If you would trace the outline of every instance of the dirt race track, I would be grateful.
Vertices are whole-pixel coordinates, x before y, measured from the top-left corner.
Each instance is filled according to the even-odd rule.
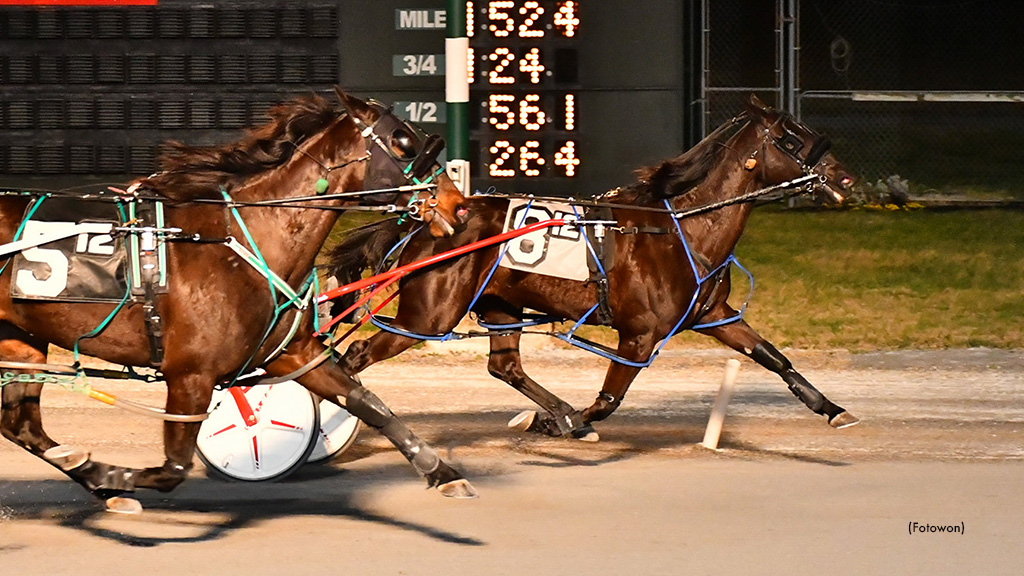
[[[835,432],[796,401],[777,377],[744,360],[718,453],[698,448],[729,352],[669,350],[638,378],[619,413],[598,426],[602,441],[595,444],[518,435],[506,431],[506,420],[530,403],[486,374],[485,360],[475,350],[444,351],[428,348],[369,370],[362,380],[472,481],[481,494],[477,500],[450,500],[425,489],[401,456],[376,434],[365,429],[351,451],[326,466],[307,466],[283,483],[237,484],[207,479],[199,461],[190,481],[171,494],[139,493],[145,513],[131,518],[104,513],[81,489],[7,441],[0,445],[0,573],[20,576],[49,574],[298,574],[329,573],[387,575],[580,573],[589,575],[720,574],[1020,574],[1024,564],[1021,536],[1024,512],[1024,351],[976,350],[866,354],[787,351],[798,368],[829,397],[863,419],[859,426]],[[48,432],[64,443],[89,447],[96,459],[139,466],[161,462],[159,424],[54,388],[43,395]],[[605,363],[581,352],[539,347],[526,353],[527,370],[578,408],[588,405],[599,388]],[[111,383],[104,388],[131,399],[160,404],[160,386]],[[931,531],[925,526],[958,528],[957,533]]]

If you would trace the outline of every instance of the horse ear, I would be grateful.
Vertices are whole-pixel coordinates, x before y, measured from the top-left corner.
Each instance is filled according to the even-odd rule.
[[[747,112],[756,118],[759,118],[762,124],[767,125],[773,124],[778,119],[778,111],[777,111],[760,100],[755,94],[751,93],[747,103]]]
[[[335,85],[334,89],[337,96],[343,107],[351,114],[359,118],[365,122],[373,124],[370,117],[370,108],[365,102],[358,98],[350,95]]]
[[[770,108],[758,98],[756,94],[751,93],[748,98],[747,107],[753,112],[763,115],[770,112]]]

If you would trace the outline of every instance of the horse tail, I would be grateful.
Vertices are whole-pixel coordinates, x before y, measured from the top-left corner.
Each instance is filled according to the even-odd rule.
[[[364,270],[378,268],[383,262],[394,245],[398,242],[405,227],[399,223],[398,218],[389,218],[384,220],[359,227],[346,232],[338,244],[331,250],[328,270],[330,275],[335,277],[340,285],[345,285],[359,280]],[[340,313],[356,302],[358,295],[355,291],[334,299],[331,309],[333,314]],[[342,320],[351,323],[352,317]]]

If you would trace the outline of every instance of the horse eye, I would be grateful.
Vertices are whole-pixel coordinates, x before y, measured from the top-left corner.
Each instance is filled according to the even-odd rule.
[[[408,132],[404,130],[397,130],[391,135],[390,144],[391,148],[397,158],[404,160],[410,160],[416,156],[415,138]]]

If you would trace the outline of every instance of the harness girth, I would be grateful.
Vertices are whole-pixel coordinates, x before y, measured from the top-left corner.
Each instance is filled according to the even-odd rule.
[[[165,270],[161,264],[165,259],[159,252],[166,250],[164,243],[156,240],[154,232],[144,232],[138,236],[134,236],[129,244],[133,263],[132,270],[132,294],[135,300],[141,299],[150,350],[150,367],[159,368],[163,361],[164,353],[162,319],[157,308],[157,295],[167,291]],[[158,202],[150,202],[136,201],[131,204],[132,221],[139,225],[148,225],[158,229],[163,228],[162,207]]]
[[[616,236],[606,232],[611,231],[624,235],[649,234],[670,234],[669,228],[649,226],[585,226],[584,233],[591,249],[586,252],[591,277],[586,281],[595,285],[598,304],[597,317],[601,325],[611,326],[614,317],[608,300],[609,294],[609,285],[608,272],[615,266]],[[587,206],[583,216],[584,220],[616,222],[611,206]]]

